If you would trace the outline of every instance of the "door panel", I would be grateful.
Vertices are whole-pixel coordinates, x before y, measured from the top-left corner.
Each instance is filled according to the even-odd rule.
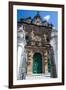
[[[35,53],[33,57],[33,73],[37,74],[40,73],[38,74],[42,73],[42,57],[40,53]]]

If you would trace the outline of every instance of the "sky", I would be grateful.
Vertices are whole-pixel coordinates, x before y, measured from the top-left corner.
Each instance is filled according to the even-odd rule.
[[[58,29],[58,12],[56,11],[39,11],[39,13],[43,21],[46,20],[50,23],[52,23],[57,31]],[[33,18],[37,13],[37,11],[35,10],[17,10],[17,18],[18,22],[21,18],[25,18],[30,17],[33,19]]]

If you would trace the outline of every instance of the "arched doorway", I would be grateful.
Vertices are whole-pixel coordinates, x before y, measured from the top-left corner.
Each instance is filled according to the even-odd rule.
[[[33,57],[33,74],[38,74],[42,73],[42,55],[39,53],[35,53]]]

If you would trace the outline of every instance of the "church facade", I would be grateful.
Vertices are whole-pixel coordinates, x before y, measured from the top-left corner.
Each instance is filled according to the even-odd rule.
[[[57,64],[56,66],[57,62],[56,64],[57,60],[57,54],[55,50],[56,50],[58,49],[56,47],[54,50],[54,46],[53,45],[55,44],[52,44],[54,39],[55,38],[57,38],[57,34],[56,30],[55,32],[53,30],[53,25],[47,22],[48,21],[43,21],[41,17],[39,12],[36,12],[38,13],[34,16],[33,20],[31,17],[29,17],[25,19],[22,18],[21,20],[17,22],[17,28],[18,30],[17,35],[18,47],[21,46],[23,47],[22,51],[24,52],[22,53],[21,54],[22,57],[24,53],[24,57],[25,57],[27,58],[20,57],[19,63],[20,61],[18,68],[19,68],[18,73],[18,77],[19,75],[18,79],[21,79],[22,77],[23,73],[25,73],[25,78],[27,74],[28,75],[38,75],[36,74],[40,75],[42,74],[46,75],[50,75],[48,76],[52,78],[57,78]],[[53,31],[55,34],[56,37],[54,37],[52,39],[52,35]],[[20,76],[21,78],[19,78]]]

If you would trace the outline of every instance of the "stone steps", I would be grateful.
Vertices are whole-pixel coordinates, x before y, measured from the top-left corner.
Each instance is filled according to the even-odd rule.
[[[40,79],[44,79],[47,78],[45,79],[50,78],[50,74],[49,73],[47,74],[37,74],[27,75],[26,78],[28,80]]]

